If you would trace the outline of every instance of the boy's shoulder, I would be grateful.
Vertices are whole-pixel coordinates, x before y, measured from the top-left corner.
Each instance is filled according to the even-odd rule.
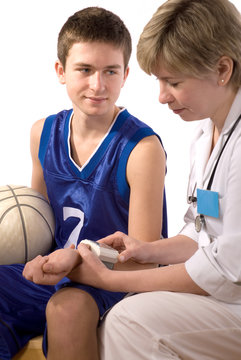
[[[31,138],[38,136],[39,138],[39,136],[42,132],[42,131],[45,121],[46,118],[42,118],[38,120],[33,123],[31,130]]]
[[[129,112],[126,108],[122,108],[118,115],[118,121],[121,122],[127,126],[130,126],[130,123],[133,127],[134,126],[137,128],[146,128],[151,129],[151,127],[143,121],[138,118],[130,113]]]

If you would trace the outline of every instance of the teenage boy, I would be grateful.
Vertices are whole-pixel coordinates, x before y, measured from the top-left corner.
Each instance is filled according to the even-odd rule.
[[[58,250],[45,257],[38,256],[26,265],[23,273],[26,279],[21,275],[23,265],[0,266],[0,275],[4,280],[1,285],[0,302],[2,317],[0,325],[3,329],[0,334],[0,359],[8,359],[32,337],[44,331],[46,308],[47,328],[44,344],[44,350],[50,360],[98,359],[96,331],[100,317],[126,294],[105,291],[71,281],[72,268],[81,267],[81,260],[76,247],[81,240],[86,239],[96,240],[118,230],[144,241],[152,241],[162,235],[166,237],[166,217],[164,193],[165,155],[159,137],[146,125],[128,113],[126,109],[117,107],[116,103],[129,71],[128,64],[131,52],[131,40],[129,32],[119,17],[109,11],[101,8],[91,7],[78,12],[69,18],[61,30],[58,39],[58,59],[55,65],[56,72],[61,84],[65,84],[68,95],[72,102],[73,108],[48,117],[35,123],[31,132],[31,151],[33,162],[32,187],[47,197],[54,211],[56,222],[55,238]],[[57,275],[44,271],[46,265],[67,263],[69,258],[74,259],[71,266]],[[1,299],[6,299],[12,304],[6,311],[2,309],[7,301]],[[2,290],[7,282],[9,286],[7,290]]]

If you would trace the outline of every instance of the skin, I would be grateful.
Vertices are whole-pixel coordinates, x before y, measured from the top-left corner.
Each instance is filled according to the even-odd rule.
[[[169,266],[131,272],[110,271],[91,252],[83,243],[77,247],[82,259],[82,265],[74,268],[69,276],[73,279],[114,291],[130,291],[139,292],[161,290],[190,293],[204,295],[209,295],[191,279],[185,268],[185,262],[197,251],[197,243],[189,237],[180,235],[150,243],[145,243],[118,232],[99,241],[120,250],[119,261],[124,262],[131,258],[136,261],[143,263],[155,263]],[[212,147],[214,147],[221,131],[226,117],[236,94],[236,90],[229,83],[232,73],[233,63],[229,57],[222,57],[210,75],[201,79],[192,78],[168,72],[161,63],[154,72],[158,79],[160,84],[159,102],[166,104],[185,121],[199,120],[210,117],[214,124],[213,142]]]
[[[228,85],[233,69],[233,62],[229,57],[223,56],[218,62],[214,70],[206,76],[200,79],[183,76],[182,74],[168,72],[163,66],[157,66],[153,73],[157,77],[160,86],[159,101],[162,104],[167,104],[172,111],[186,121],[192,121],[204,119],[209,117],[213,122],[217,133],[220,134],[226,118],[236,93],[232,87]]]
[[[132,238],[119,232],[99,241],[101,241],[116,248],[120,247],[125,249],[119,256],[119,262],[127,261],[130,258],[143,263],[155,262],[164,265],[172,264],[174,265],[164,267],[141,270],[120,272],[121,271],[112,271],[103,266],[97,257],[92,255],[88,248],[83,244],[78,245],[78,250],[82,258],[82,265],[75,268],[72,272],[72,279],[81,279],[87,283],[109,290],[116,291],[127,291],[140,292],[160,290],[172,291],[189,292],[197,294],[206,295],[206,293],[194,283],[188,274],[185,269],[184,263],[188,258],[194,254],[197,249],[197,244],[191,239],[185,236],[177,236],[172,238],[160,240],[152,243],[144,243],[138,240]],[[98,270],[98,276],[95,275]]]
[[[65,85],[68,94],[73,104],[74,115],[71,125],[71,135],[70,139],[72,159],[81,167],[85,164],[107,132],[119,110],[115,104],[130,70],[124,68],[123,51],[110,44],[89,42],[74,44],[70,50],[67,59],[65,69],[58,60],[55,65],[56,72],[60,83]],[[128,160],[126,175],[130,190],[130,196],[128,234],[145,242],[154,240],[160,237],[162,225],[162,213],[163,193],[165,170],[165,156],[163,148],[155,135],[141,140],[133,150]],[[48,327],[48,360],[75,359],[94,360],[98,358],[96,335],[96,328],[99,318],[98,308],[92,297],[87,293],[78,289],[70,288],[65,288],[56,293],[50,300],[47,306],[46,312]],[[81,266],[82,260],[78,250],[71,248],[58,250],[47,256],[39,256],[26,264],[23,273],[25,278],[38,284],[57,284],[65,275],[72,279],[72,272]],[[38,156],[40,138],[45,118],[41,119],[33,125],[31,133],[31,152],[33,165],[32,178],[32,187],[47,197],[47,193],[41,165]],[[129,265],[118,263],[117,268],[123,270],[141,268],[145,266],[132,261]],[[85,334],[81,338],[75,334]]]

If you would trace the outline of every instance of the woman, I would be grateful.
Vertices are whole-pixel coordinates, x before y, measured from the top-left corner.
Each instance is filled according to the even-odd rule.
[[[236,360],[241,359],[241,170],[240,162],[241,156],[241,21],[240,14],[228,0],[169,0],[160,7],[146,26],[139,40],[137,54],[140,65],[145,72],[156,76],[160,84],[159,102],[165,104],[185,121],[200,120],[191,149],[191,168],[188,195],[189,208],[185,216],[185,226],[177,236],[150,243],[142,243],[119,232],[100,241],[122,250],[118,261],[123,262],[130,258],[142,263],[154,263],[168,266],[130,272],[110,271],[81,243],[78,249],[83,259],[82,265],[75,270],[75,276],[83,282],[112,291],[130,291],[141,293],[123,300],[112,309],[106,317],[100,332],[102,358],[106,360],[113,359],[211,359]]]

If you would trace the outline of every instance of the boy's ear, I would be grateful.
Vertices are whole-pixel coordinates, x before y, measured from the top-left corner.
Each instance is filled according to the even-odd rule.
[[[55,63],[55,70],[58,77],[59,81],[61,84],[65,84],[65,73],[64,68],[62,64],[58,59]]]
[[[129,67],[127,67],[125,71],[123,80],[122,87],[123,87],[128,76],[129,72]]]

